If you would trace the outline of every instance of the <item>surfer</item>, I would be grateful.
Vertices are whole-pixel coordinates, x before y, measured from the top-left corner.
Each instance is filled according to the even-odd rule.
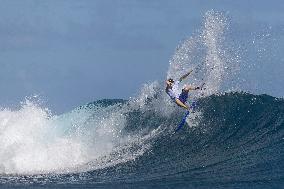
[[[190,106],[189,108],[186,104],[186,102],[188,98],[188,94],[190,90],[196,90],[202,88],[200,87],[194,87],[187,85],[183,88],[181,93],[179,95],[178,88],[178,84],[183,80],[188,77],[193,70],[190,70],[189,72],[184,75],[177,81],[175,81],[171,78],[167,79],[166,82],[166,92],[173,101],[179,106],[187,110],[189,110]]]

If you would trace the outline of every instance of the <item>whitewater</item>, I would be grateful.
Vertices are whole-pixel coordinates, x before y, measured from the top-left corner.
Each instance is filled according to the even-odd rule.
[[[251,94],[241,88],[242,82],[239,74],[241,57],[237,54],[238,50],[227,44],[227,33],[230,29],[230,23],[228,17],[223,13],[210,11],[205,14],[202,27],[193,35],[179,45],[169,63],[169,68],[164,78],[178,78],[191,68],[195,71],[183,82],[196,86],[206,82],[205,90],[192,92],[189,101],[197,101],[198,106],[197,111],[187,119],[187,124],[178,133],[174,132],[184,113],[182,109],[177,107],[169,98],[164,91],[165,83],[156,81],[144,84],[138,95],[127,100],[118,99],[100,100],[83,105],[69,112],[59,115],[55,115],[48,109],[32,98],[25,99],[18,110],[12,110],[6,107],[0,109],[0,182],[1,188],[9,187],[70,188],[74,187],[81,188],[221,188],[281,188],[284,184],[284,100],[267,95]]]

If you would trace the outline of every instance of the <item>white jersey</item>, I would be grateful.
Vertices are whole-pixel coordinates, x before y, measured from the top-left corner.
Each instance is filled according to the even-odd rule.
[[[177,99],[180,93],[179,87],[180,81],[176,81],[175,83],[174,81],[174,84],[172,88],[173,93],[176,94],[177,97]]]
[[[178,86],[180,82],[181,81],[177,81],[176,83],[175,81],[172,87],[172,88],[167,89],[166,92],[170,97],[173,101],[174,100],[178,98],[179,98],[179,91]]]

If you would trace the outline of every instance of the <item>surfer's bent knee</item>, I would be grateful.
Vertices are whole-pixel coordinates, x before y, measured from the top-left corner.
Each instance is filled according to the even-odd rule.
[[[186,86],[181,90],[184,92],[190,92],[188,91],[192,88],[190,86]]]

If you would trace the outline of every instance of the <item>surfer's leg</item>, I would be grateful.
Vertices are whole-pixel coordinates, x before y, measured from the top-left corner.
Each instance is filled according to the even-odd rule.
[[[182,93],[180,94],[178,99],[184,104],[185,104],[187,103],[189,90],[191,90],[191,89],[190,87],[186,88],[187,87],[183,88]],[[189,107],[189,108],[193,113],[196,109],[197,105],[195,101],[193,101]]]
[[[184,88],[183,90],[182,88],[182,93],[180,94],[178,99],[183,103],[185,104],[186,103],[188,98],[188,94],[189,90],[186,89],[188,88]]]
[[[177,105],[186,109],[189,109],[189,107],[183,103],[180,99],[176,98],[175,101]]]
[[[188,85],[184,86],[184,88],[182,90],[188,93],[190,89],[191,91],[192,87]]]

